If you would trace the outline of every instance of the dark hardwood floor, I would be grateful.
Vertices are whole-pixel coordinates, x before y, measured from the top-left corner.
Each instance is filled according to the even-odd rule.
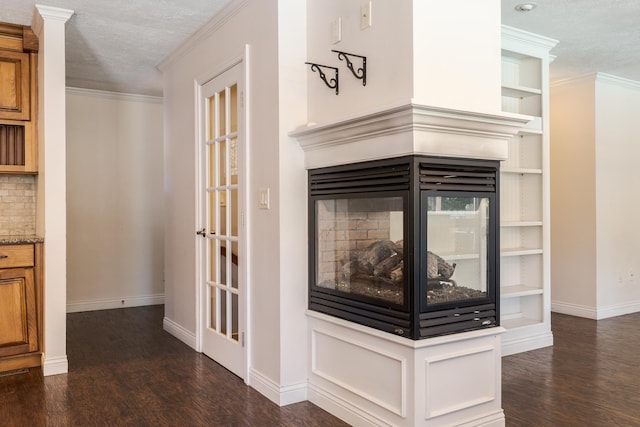
[[[341,421],[308,402],[278,407],[216,363],[191,349],[162,330],[163,306],[146,307],[68,314],[68,356],[71,370],[69,374],[43,378],[37,368],[22,374],[0,377],[0,427],[63,426],[345,426]],[[640,313],[598,321],[554,314],[551,321],[556,344],[552,347],[523,353],[503,358],[503,402],[507,427],[528,426],[640,426]]]
[[[216,363],[192,349],[162,330],[163,306],[143,307],[69,314],[67,325],[70,373],[43,378],[39,370],[33,369],[24,374],[0,377],[0,427],[68,426],[297,426],[346,426],[342,422],[309,402],[298,403],[280,408]]]
[[[640,313],[597,321],[553,313],[551,318],[555,346],[504,357],[502,367],[503,371],[502,394],[507,427],[528,426],[579,426],[583,427],[640,426]]]

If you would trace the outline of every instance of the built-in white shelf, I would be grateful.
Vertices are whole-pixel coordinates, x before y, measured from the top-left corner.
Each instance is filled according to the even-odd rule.
[[[519,317],[501,320],[501,326],[508,330],[515,330],[515,329],[538,325],[541,323],[540,320],[528,318],[523,316]]]
[[[511,298],[515,298],[532,295],[539,295],[543,294],[543,289],[524,285],[512,285],[502,287],[501,291],[501,298],[506,299]]]
[[[549,180],[547,176],[549,165],[548,92],[550,51],[557,41],[509,27],[502,26],[502,111],[526,115],[532,118],[509,143],[509,157],[501,166],[500,198],[501,234],[501,324],[507,331],[503,337],[503,354],[507,355],[522,351],[531,350],[552,343],[550,319],[550,276],[549,233],[550,207]]]
[[[540,117],[533,117],[531,121],[530,121],[523,127],[523,131],[530,133],[542,133],[544,132],[542,128],[542,118]]]
[[[542,169],[524,168],[519,168],[503,167],[502,169],[501,167],[501,172],[505,173],[520,174],[542,174]]]
[[[510,227],[533,227],[542,226],[544,222],[540,221],[503,221],[500,225],[505,228]]]
[[[521,98],[531,96],[541,95],[542,91],[538,88],[531,88],[522,86],[508,85],[502,85],[502,96],[512,97],[517,98]]]
[[[535,255],[544,253],[542,249],[534,248],[511,248],[507,249],[501,249],[501,256],[504,257],[522,256],[529,255]]]

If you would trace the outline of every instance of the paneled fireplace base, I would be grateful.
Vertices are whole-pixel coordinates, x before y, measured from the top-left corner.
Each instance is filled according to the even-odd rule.
[[[416,341],[383,333],[377,330],[320,313],[308,311],[310,359],[308,397],[310,401],[352,425],[363,426],[391,425],[404,427],[415,426],[466,426],[501,427],[505,425],[505,418],[501,406],[501,335],[504,329],[497,327]]]

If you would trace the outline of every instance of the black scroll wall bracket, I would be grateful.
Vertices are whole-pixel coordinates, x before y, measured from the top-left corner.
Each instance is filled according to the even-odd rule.
[[[338,54],[338,59],[342,61],[343,59],[346,63],[347,67],[357,79],[362,80],[362,85],[366,87],[367,67],[366,57],[364,56],[348,53],[336,50],[331,51]],[[359,58],[362,62],[362,66],[356,70],[352,61],[352,58]]]
[[[335,94],[338,95],[339,93],[339,75],[338,68],[309,62],[304,63],[311,66],[311,71],[318,72],[319,76],[324,83],[331,89],[335,89]],[[335,77],[329,79],[323,69],[333,70],[335,74]]]

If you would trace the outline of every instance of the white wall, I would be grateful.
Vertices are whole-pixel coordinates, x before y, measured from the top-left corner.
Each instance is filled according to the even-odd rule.
[[[640,311],[640,234],[640,228],[636,225],[640,214],[640,200],[635,195],[636,190],[640,185],[640,169],[637,164],[640,157],[640,125],[637,120],[640,115],[640,83],[598,73],[596,81],[596,165],[595,169],[597,180],[596,186],[597,200],[596,214],[597,222],[596,232],[597,246],[597,296],[598,310],[604,314],[619,314],[623,312]]]
[[[302,59],[306,57],[306,43],[305,36],[307,25],[307,4],[298,0],[280,0],[278,7],[278,47],[279,89],[279,192],[280,267],[280,340],[281,345],[280,364],[282,390],[280,403],[290,403],[306,397],[308,355],[306,342],[307,328],[305,313],[307,306],[308,267],[307,258],[308,243],[307,234],[307,173],[304,167],[304,154],[296,141],[286,135],[297,126],[307,121],[306,97],[307,89],[307,71]],[[254,322],[259,322],[259,318],[254,318]],[[257,306],[260,300],[254,300]]]
[[[551,295],[554,311],[558,311],[560,305],[583,307],[587,310],[596,310],[596,224],[595,127],[595,100],[594,83],[592,79],[582,79],[551,86],[550,152],[551,176]]]
[[[71,312],[164,303],[163,271],[164,244],[163,225],[163,107],[160,98],[137,96],[67,88],[67,311]]]
[[[413,96],[418,103],[468,111],[477,111],[495,113],[501,111],[501,60],[500,56],[501,36],[500,14],[501,2],[496,0],[485,1],[467,0],[413,0],[414,7],[413,18],[413,46],[414,61],[413,66],[414,92]],[[391,22],[396,28],[398,23]]]
[[[249,110],[248,137],[249,169],[247,226],[250,230],[247,255],[250,281],[248,285],[251,300],[249,345],[250,375],[248,382],[279,404],[305,399],[306,385],[306,321],[304,314],[306,303],[306,182],[301,150],[286,134],[297,125],[306,122],[305,87],[305,3],[298,0],[238,0],[231,4],[161,65],[164,75],[165,121],[165,233],[165,317],[174,329],[181,331],[181,339],[196,344],[196,250],[197,246],[196,177],[195,91],[196,81],[212,77],[232,61],[240,57],[248,43],[250,65],[246,100]],[[257,209],[258,189],[270,187],[270,210]]]
[[[636,142],[640,136],[640,126],[636,118],[640,115],[640,83],[602,74],[595,74],[554,85],[551,91],[552,239],[552,310],[592,318],[602,318],[640,311],[640,281],[637,275],[640,268],[640,230],[635,225],[640,214],[640,202],[634,196],[634,190],[640,182],[640,170],[637,166],[640,150]]]
[[[413,92],[412,65],[412,27],[411,23],[412,1],[372,0],[372,26],[364,30],[360,29],[360,6],[366,2],[358,0],[308,0],[307,21],[308,27],[307,36],[308,61],[339,68],[340,93],[337,97],[334,91],[325,86],[317,72],[312,72],[307,65],[309,122],[320,123],[340,119],[359,113],[373,111],[381,107],[409,101]],[[361,80],[357,80],[347,68],[344,61],[339,61],[336,53],[331,52],[332,49],[367,57],[367,85],[363,86]],[[331,23],[338,19],[342,18],[342,41],[333,45],[330,36]],[[360,60],[354,59],[356,69],[361,66]]]
[[[317,72],[312,72],[307,66],[309,122],[323,123],[377,110],[393,105],[413,102],[425,105],[471,111],[496,113],[500,111],[501,63],[500,53],[501,39],[500,16],[500,2],[496,0],[478,2],[474,0],[372,0],[372,26],[362,30],[360,24],[360,6],[366,2],[359,0],[307,0],[308,40],[308,61],[339,68],[340,92],[338,96],[321,81]],[[338,50],[367,57],[367,85],[363,88],[361,80],[357,80],[332,50]],[[332,44],[331,26],[339,17],[342,21],[342,41]],[[356,69],[362,64],[357,58],[352,61]],[[332,71],[327,71],[327,77],[333,76]]]

